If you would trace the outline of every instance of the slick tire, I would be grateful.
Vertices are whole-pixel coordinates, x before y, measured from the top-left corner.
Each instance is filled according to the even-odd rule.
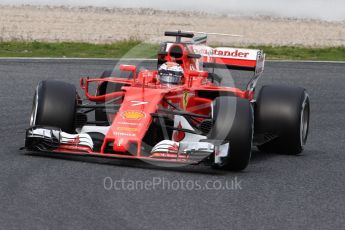
[[[228,156],[223,166],[216,166],[217,168],[226,169],[232,171],[240,171],[245,169],[250,161],[253,138],[253,130],[254,126],[253,111],[251,103],[247,100],[240,98],[228,96],[222,96],[215,99],[213,105],[213,120],[214,124],[208,136],[208,139],[221,141],[223,143],[229,142],[230,146]]]
[[[257,102],[256,118],[256,132],[273,134],[277,135],[277,138],[273,139],[268,142],[258,146],[258,150],[265,152],[286,154],[295,155],[299,154],[302,152],[307,140],[309,129],[310,107],[310,99],[305,89],[297,87],[279,86],[263,86],[259,94]]]
[[[46,126],[60,128],[63,132],[73,133],[75,132],[74,121],[75,121],[77,98],[77,94],[75,86],[71,84],[63,82],[57,81],[48,80],[46,81],[41,81],[38,85],[35,92],[30,122],[30,126]]]

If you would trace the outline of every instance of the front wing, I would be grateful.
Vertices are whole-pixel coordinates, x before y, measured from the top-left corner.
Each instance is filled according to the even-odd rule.
[[[83,155],[97,157],[115,158],[124,159],[133,159],[149,161],[157,161],[169,163],[194,164],[199,164],[206,161],[206,159],[212,159],[212,163],[218,165],[224,165],[228,156],[230,147],[229,143],[219,144],[222,142],[211,140],[204,140],[197,142],[185,141],[177,142],[170,140],[164,140],[156,144],[152,149],[149,154],[143,155],[145,154],[117,153],[108,153],[94,150],[94,141],[89,134],[85,133],[73,134],[69,134],[62,131],[60,129],[48,127],[31,127],[26,131],[25,148],[30,151],[50,152],[77,155]]]

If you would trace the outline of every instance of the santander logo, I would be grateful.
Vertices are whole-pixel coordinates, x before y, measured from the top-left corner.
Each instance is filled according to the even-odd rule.
[[[224,58],[237,59],[256,60],[257,56],[259,50],[244,49],[238,48],[234,48],[224,47],[212,48],[207,46],[203,46],[197,47],[198,46],[194,47],[194,52],[200,54],[205,57],[211,57],[209,58],[215,57]]]
[[[247,58],[250,53],[249,52],[245,52],[239,51],[237,48],[235,51],[227,50],[218,50],[217,48],[213,50],[213,55],[221,56],[232,57]]]

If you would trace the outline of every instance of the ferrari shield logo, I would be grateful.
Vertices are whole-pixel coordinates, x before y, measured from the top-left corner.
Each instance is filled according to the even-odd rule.
[[[183,96],[182,105],[183,103],[183,108],[186,109],[188,104],[189,97],[189,93],[188,92],[184,92]]]

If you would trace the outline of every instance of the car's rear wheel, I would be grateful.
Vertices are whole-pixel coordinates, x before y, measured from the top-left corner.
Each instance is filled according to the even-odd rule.
[[[215,99],[213,105],[213,118],[214,124],[208,137],[208,139],[221,141],[221,143],[229,143],[230,145],[228,156],[225,160],[225,164],[221,166],[216,166],[233,171],[239,171],[245,169],[250,161],[253,136],[253,111],[251,103],[247,100],[229,96],[222,96]]]
[[[38,85],[35,92],[33,103],[33,107],[30,120],[30,126],[47,126],[59,128],[63,131],[71,133],[75,132],[74,122],[75,120],[76,111],[77,95],[75,86],[71,84],[63,82],[57,81],[41,81]]]
[[[302,152],[307,140],[309,129],[310,105],[309,95],[307,93],[305,89],[297,87],[277,86],[263,86],[260,92],[257,100],[256,121],[256,132],[259,133],[272,134],[278,137],[258,146],[258,150],[265,152],[279,153],[296,155]]]

